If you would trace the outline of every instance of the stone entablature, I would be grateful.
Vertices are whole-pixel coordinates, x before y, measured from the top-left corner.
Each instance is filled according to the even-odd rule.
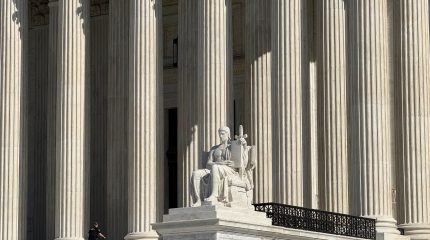
[[[49,8],[48,3],[49,5],[50,0],[30,0],[29,19],[29,23],[31,27],[41,26],[49,24]],[[105,15],[109,15],[109,0],[91,0],[90,16],[93,17]]]

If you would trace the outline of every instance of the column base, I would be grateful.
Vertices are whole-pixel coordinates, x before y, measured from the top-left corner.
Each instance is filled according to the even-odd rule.
[[[397,222],[394,218],[387,216],[376,216],[376,229],[377,233],[383,233],[396,235],[400,235],[400,232],[397,227]]]
[[[127,234],[124,238],[126,240],[157,240],[159,239],[159,235],[154,231],[149,231],[151,232],[145,232],[131,233]]]
[[[405,236],[409,236],[411,240],[422,240],[426,239],[426,240],[430,239],[430,224],[403,224],[398,227],[404,229],[404,232]]]

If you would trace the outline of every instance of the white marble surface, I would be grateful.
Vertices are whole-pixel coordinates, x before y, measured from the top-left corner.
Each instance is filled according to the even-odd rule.
[[[300,240],[321,239],[328,240],[359,239],[348,237],[338,236],[327,234],[284,228],[271,225],[271,219],[267,218],[265,213],[258,212],[248,209],[237,209],[218,206],[201,206],[203,207],[183,208],[169,209],[169,213],[163,216],[163,222],[153,224],[153,228],[163,237],[163,240],[227,240],[238,239],[261,240],[296,239]]]

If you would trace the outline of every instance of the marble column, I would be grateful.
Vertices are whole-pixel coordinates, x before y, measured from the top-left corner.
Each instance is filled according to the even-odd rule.
[[[255,184],[254,197],[254,202],[258,203],[271,202],[273,197],[272,188],[272,136],[271,73],[271,6],[270,1],[260,0],[250,0],[246,2],[245,10],[246,28],[245,42],[246,62],[246,85],[245,101],[246,121],[245,126],[249,135],[248,144],[253,145],[252,156],[256,161],[257,167],[255,171],[254,186]]]
[[[89,112],[90,126],[93,126],[88,133],[90,135],[89,142],[91,149],[90,154],[91,164],[89,177],[90,187],[90,209],[89,216],[92,221],[96,220],[102,228],[107,230],[107,203],[108,199],[107,194],[107,182],[112,176],[108,175],[107,163],[108,153],[111,149],[108,148],[107,124],[108,114],[108,99],[107,95],[109,82],[109,59],[110,41],[105,40],[109,38],[109,15],[91,16],[91,35],[90,44],[91,48],[89,49],[91,70],[90,73],[90,91],[89,98],[91,111]],[[126,128],[120,127],[124,131]],[[126,184],[121,187],[126,188]],[[124,157],[123,161],[127,161]]]
[[[350,170],[352,179],[351,200],[351,209],[353,214],[369,217],[375,217],[377,221],[376,228],[378,232],[397,234],[396,222],[392,216],[392,193],[391,189],[392,173],[391,167],[393,159],[391,145],[390,93],[388,60],[387,0],[374,0],[370,1],[349,1],[350,20],[349,39],[357,39],[350,42],[350,94],[351,110],[350,123],[351,141],[349,154],[351,166]]]
[[[47,164],[46,160],[47,128],[46,122],[47,106],[46,102],[47,98],[48,55],[48,48],[49,44],[48,37],[48,25],[42,25],[40,26],[34,26],[29,29],[28,52],[28,70],[27,91],[26,95],[28,100],[27,103],[27,138],[28,145],[27,149],[28,157],[27,170],[28,197],[32,201],[27,201],[28,239],[46,239],[45,232],[46,220],[46,174]]]
[[[198,149],[198,129],[197,125],[198,107],[197,100],[198,102],[197,75],[197,12],[197,6],[198,0],[179,0],[178,5],[178,16],[179,20],[178,31],[178,120],[178,172],[178,178],[179,206],[190,206],[191,202],[191,197],[189,188],[191,175],[194,170],[204,167],[201,162],[200,155]]]
[[[322,0],[316,2],[317,20],[317,28],[318,42],[317,53],[318,74],[318,106],[319,111],[318,118],[318,129],[320,138],[319,149],[319,187],[320,208],[327,211],[343,213],[348,213],[349,209],[348,192],[348,160],[347,105],[347,93],[346,26],[346,12],[344,0]]]
[[[303,206],[303,160],[302,129],[302,112],[303,52],[303,48],[302,44],[303,38],[304,21],[303,18],[304,8],[302,0],[272,0],[272,35],[272,101],[273,133],[273,181],[274,201],[281,203],[299,206]]]
[[[87,156],[88,148],[86,136],[88,130],[87,119],[87,111],[86,107],[88,103],[87,95],[88,87],[88,60],[89,20],[89,1],[73,0],[58,0],[58,48],[57,77],[57,102],[56,125],[56,181],[55,230],[55,239],[82,239],[86,236],[88,225],[86,217],[87,213],[87,175]]]
[[[107,228],[107,235],[112,239],[121,239],[127,234],[128,208],[127,206],[128,200],[127,180],[128,176],[127,159],[128,155],[127,132],[123,130],[128,128],[128,105],[129,53],[128,49],[129,37],[129,1],[117,0],[110,0],[109,4],[110,10],[109,20],[110,24],[109,39],[109,63],[108,92],[107,147]]]
[[[399,218],[406,235],[410,235],[412,239],[430,239],[430,119],[430,63],[429,54],[430,50],[429,27],[429,2],[425,0],[416,0],[412,1],[400,0],[399,5],[399,21],[400,25],[399,36],[397,77],[398,95],[401,99],[399,107],[399,128],[400,142],[398,147],[402,150],[398,153],[399,161],[399,167],[398,182],[400,199]]]
[[[24,152],[25,148],[24,142],[25,138],[23,137],[25,128],[24,124],[25,116],[24,102],[26,69],[25,64],[25,50],[27,38],[27,2],[23,0],[15,1],[1,1],[0,4],[0,204],[0,239],[7,239],[16,240],[26,239],[26,229],[21,225],[26,225],[25,207],[26,203],[23,202],[26,196],[25,181],[25,176],[26,156]]]
[[[146,1],[136,0],[130,0],[129,55],[129,92],[128,161],[129,172],[128,203],[128,234],[125,239],[158,239],[158,235],[152,229],[151,224],[156,222],[157,210],[161,204],[158,200],[157,177],[157,160],[161,159],[158,151],[158,121],[159,103],[158,82],[162,80],[159,67],[159,44],[163,44],[159,34],[160,21],[162,16],[161,9],[161,0]]]
[[[46,239],[55,239],[55,197],[56,149],[56,125],[57,77],[57,53],[58,21],[58,1],[51,1],[49,4],[49,34],[48,39],[49,43],[48,50],[48,77],[47,100],[47,164],[46,187]]]
[[[232,105],[231,98],[231,68],[227,65],[232,62],[232,52],[230,46],[229,29],[230,17],[229,10],[231,10],[231,1],[227,0],[206,0],[204,1],[198,1],[198,60],[197,64],[198,72],[198,98],[197,102],[198,106],[198,119],[199,147],[199,152],[202,153],[209,151],[211,147],[219,143],[218,132],[218,128],[229,125]],[[232,128],[230,133],[233,134]]]

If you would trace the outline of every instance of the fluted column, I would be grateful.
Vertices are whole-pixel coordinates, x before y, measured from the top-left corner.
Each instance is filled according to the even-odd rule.
[[[23,123],[24,117],[24,106],[25,67],[25,46],[27,39],[27,11],[26,7],[27,2],[23,0],[15,1],[1,1],[0,4],[0,239],[10,239],[12,240],[25,239],[26,233],[24,225],[26,220],[24,202],[26,196],[25,181],[25,165],[26,161],[24,152],[25,148],[23,144],[24,140],[23,136],[25,128]]]
[[[324,210],[342,213],[348,213],[348,174],[347,155],[348,151],[347,120],[347,76],[346,53],[346,17],[344,0],[322,0],[316,2],[317,18],[318,45],[317,50],[318,78],[319,89],[318,96],[319,114],[318,129],[321,141],[319,144],[319,184],[320,208]]]
[[[51,1],[49,4],[50,11],[49,12],[49,32],[48,61],[48,77],[47,100],[47,164],[46,187],[46,239],[55,239],[55,194],[56,160],[56,130],[57,82],[57,49],[58,27],[58,1]]]
[[[107,139],[107,124],[108,112],[107,99],[109,72],[109,40],[109,15],[101,15],[91,18],[91,35],[90,44],[91,48],[89,49],[90,57],[90,64],[91,68],[90,75],[91,80],[89,97],[91,106],[91,110],[88,115],[90,122],[91,130],[87,133],[91,136],[89,140],[91,149],[91,166],[89,170],[90,194],[90,210],[89,214],[90,218],[98,221],[105,233],[107,229],[107,181],[112,177],[107,174]],[[123,184],[123,189],[127,186]]]
[[[87,202],[87,179],[86,175],[87,171],[87,142],[85,133],[90,130],[86,124],[86,105],[88,101],[86,92],[88,88],[87,82],[88,60],[87,44],[89,39],[89,1],[73,0],[58,0],[58,29],[57,96],[56,131],[56,197],[55,220],[55,239],[83,239],[87,232],[86,212]]]
[[[158,239],[158,235],[152,229],[150,224],[155,223],[157,215],[157,209],[161,204],[157,197],[157,159],[161,159],[157,153],[158,147],[157,115],[159,111],[158,92],[158,82],[163,81],[160,78],[158,50],[162,40],[159,35],[161,16],[161,0],[146,1],[136,0],[130,0],[129,57],[129,96],[128,157],[129,161],[128,214],[128,234],[125,239]]]
[[[399,0],[400,43],[398,49],[398,93],[401,99],[400,106],[399,126],[400,142],[399,146],[401,150],[398,155],[399,159],[399,169],[398,180],[400,200],[400,206],[399,215],[401,226],[405,231],[405,235],[410,235],[412,239],[430,239],[430,93],[430,65],[429,54],[430,50],[429,27],[429,0],[417,0],[411,1]]]
[[[27,123],[28,129],[27,134],[28,170],[27,174],[28,182],[28,199],[32,199],[27,204],[28,209],[27,214],[28,221],[33,221],[28,230],[28,238],[35,239],[46,239],[45,232],[46,221],[45,223],[46,209],[45,195],[46,185],[46,132],[46,115],[47,107],[46,102],[48,67],[48,25],[33,27],[29,30],[28,55],[28,72],[27,89],[28,109],[26,114],[28,119]]]
[[[210,150],[211,147],[219,143],[218,132],[219,127],[229,125],[231,106],[231,80],[230,67],[232,55],[231,46],[229,35],[231,29],[228,25],[230,21],[231,0],[206,0],[204,1],[198,1],[198,60],[197,64],[198,70],[198,119],[199,145],[200,153]]]
[[[197,6],[198,0],[179,0],[178,5],[178,16],[179,20],[178,31],[178,100],[178,157],[179,162],[178,166],[179,172],[178,176],[179,202],[179,206],[190,206],[191,202],[191,197],[189,188],[191,175],[194,170],[204,167],[201,162],[200,155],[198,148],[198,130],[197,123],[198,109],[197,69]]]
[[[391,145],[391,132],[389,82],[388,61],[387,0],[373,0],[369,1],[350,1],[350,38],[355,40],[350,42],[350,82],[351,108],[350,125],[351,139],[350,150],[352,185],[352,206],[353,214],[377,218],[377,231],[387,233],[397,233],[396,222],[392,217],[391,166],[393,159]]]
[[[129,43],[129,1],[117,0],[110,0],[109,4],[110,10],[109,20],[110,24],[109,39],[109,63],[108,92],[107,147],[107,223],[107,235],[112,239],[122,239],[127,233],[128,210],[127,203],[128,187],[127,140],[127,131],[123,131],[128,128],[128,105],[129,53],[128,49]]]
[[[248,144],[254,146],[253,152],[257,167],[255,171],[254,186],[255,184],[254,197],[254,202],[258,203],[271,202],[273,197],[272,188],[272,132],[271,77],[271,9],[270,1],[262,0],[250,0],[246,2],[246,39],[245,44],[246,50],[246,91],[245,95],[246,122],[245,126],[248,130],[250,138]]]
[[[303,68],[302,64],[303,50],[302,46],[303,36],[303,6],[304,2],[301,0],[272,0],[272,94],[273,137],[273,181],[274,201],[282,203],[300,206],[303,205],[303,171],[302,136],[302,74]]]

